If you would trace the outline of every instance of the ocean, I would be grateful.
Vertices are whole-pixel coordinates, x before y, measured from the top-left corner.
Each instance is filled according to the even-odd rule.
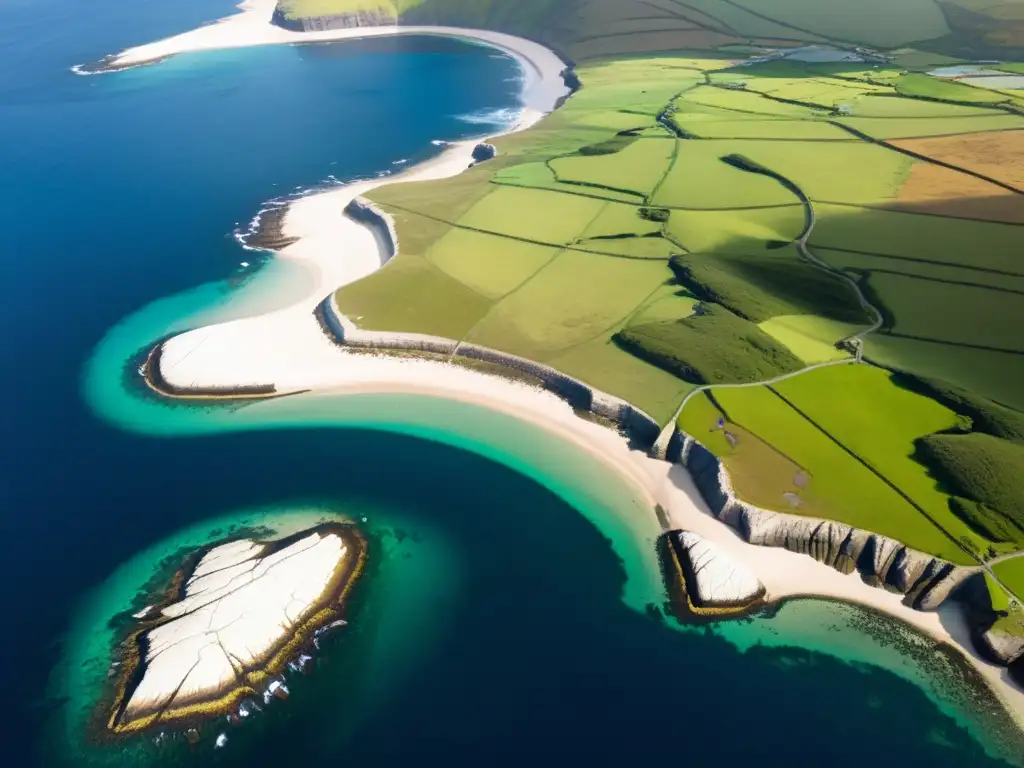
[[[0,467],[3,699],[4,764],[21,768],[107,765],[396,765],[416,761],[454,765],[514,765],[525,759],[592,763],[678,761],[702,767],[765,761],[819,765],[1005,766],[998,754],[1022,754],[963,671],[914,633],[854,607],[820,601],[795,600],[747,620],[681,627],[668,618],[652,545],[659,530],[652,514],[592,458],[527,424],[473,406],[405,395],[286,399],[238,408],[170,405],[153,400],[132,375],[141,350],[172,330],[269,306],[309,278],[242,249],[236,237],[266,203],[338,180],[375,176],[438,151],[434,143],[498,130],[516,105],[518,71],[513,60],[482,47],[431,38],[195,54],[112,75],[77,77],[69,68],[128,46],[185,30],[232,9],[223,1],[6,0],[0,7],[0,320],[5,331],[2,391],[5,457]],[[338,514],[358,521],[370,540],[370,566],[352,601],[349,626],[325,644],[310,672],[291,681],[292,697],[228,734],[224,749],[213,747],[214,728],[193,748],[178,740],[158,749],[147,739],[97,743],[89,728],[106,685],[111,638],[163,558],[215,539],[233,526],[285,526]]]

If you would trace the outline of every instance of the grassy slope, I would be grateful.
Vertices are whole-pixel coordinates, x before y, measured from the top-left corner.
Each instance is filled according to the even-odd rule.
[[[951,486],[959,495],[972,498],[1007,517],[1024,528],[1024,446],[980,433],[966,434],[932,435],[921,440],[919,446],[922,460],[932,467],[935,474]]]
[[[856,3],[842,0],[692,0],[684,4],[621,0],[612,2],[565,0],[279,0],[279,7],[290,18],[351,13],[358,11],[398,16],[406,24],[450,24],[495,29],[541,39],[564,50],[577,59],[636,52],[710,48],[737,43],[777,43],[788,44],[841,42],[893,49],[917,41],[968,56],[999,57],[1000,51],[1017,52],[1021,49],[1022,34],[1006,34],[1006,22],[993,10],[983,6],[969,16],[944,14],[933,0],[860,0]],[[918,63],[941,62],[943,58],[918,53],[902,57],[902,66],[916,58]]]
[[[714,304],[703,306],[701,313],[680,320],[634,325],[619,334],[617,340],[636,355],[694,384],[722,383],[743,383],[759,381],[797,370],[801,367],[801,362],[790,351],[752,323]]]

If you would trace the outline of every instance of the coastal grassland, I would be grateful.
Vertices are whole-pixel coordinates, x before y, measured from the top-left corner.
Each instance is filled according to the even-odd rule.
[[[716,304],[702,304],[694,315],[677,320],[631,325],[617,335],[615,340],[625,349],[684,380],[695,384],[755,382],[797,370],[802,366],[798,358],[751,322]]]
[[[795,196],[775,181],[766,177],[743,172],[723,162],[721,158],[737,153],[750,142],[723,140],[683,141],[679,143],[674,161],[652,200],[655,205],[671,208],[694,209],[722,209],[793,204]]]
[[[1024,444],[1024,412],[1012,409],[967,390],[941,380],[923,378],[900,372],[893,378],[897,383],[906,388],[933,398],[960,414],[970,419],[972,423],[972,430],[1015,442]]]
[[[857,301],[855,294],[847,283],[821,269],[803,262],[786,248],[757,256],[728,255],[720,254],[713,258],[701,255],[674,256],[669,263],[678,282],[699,299],[721,305],[740,317],[758,323],[783,315],[815,315],[844,322],[868,324],[868,319]]]
[[[698,138],[711,139],[773,139],[811,141],[858,141],[850,134],[831,124],[814,118],[802,119],[787,119],[783,118],[771,120],[753,119],[722,119],[718,120],[702,119],[695,114],[677,113],[673,116],[673,123],[680,129]]]
[[[465,338],[472,343],[500,349],[543,362],[577,345],[598,339],[607,339],[621,327],[632,313],[666,282],[670,275],[663,262],[652,260],[625,259],[569,250],[565,250],[518,289],[499,301]]]
[[[925,377],[940,379],[1006,406],[1024,409],[1024,392],[1020,385],[1024,371],[1024,349],[1015,330],[1024,311],[1024,251],[1024,228],[1016,225],[883,210],[817,204],[818,221],[811,238],[811,247],[820,258],[856,277],[884,316],[884,329],[866,338],[865,353],[872,362]]]
[[[927,378],[945,379],[954,385],[974,392],[979,395],[1019,410],[1024,410],[1024,391],[1020,385],[1024,378],[1024,355],[931,340],[909,339],[887,334],[874,334],[867,338],[865,356],[875,363],[895,370],[908,371]]]
[[[993,566],[993,570],[1001,581],[1020,598],[1024,599],[1024,557],[1017,557],[1000,562]],[[1023,612],[1018,611],[1018,619],[1024,618]]]
[[[873,208],[868,209],[851,206],[822,204],[815,205],[818,220],[809,242],[813,249],[830,249],[883,255],[998,272],[1024,276],[1024,253],[1021,248],[1024,229],[1013,225],[931,216]]]
[[[1008,97],[997,92],[981,88],[977,88],[960,81],[929,76],[921,73],[908,73],[900,78],[896,84],[896,90],[900,95],[912,97],[924,97],[962,103],[996,103],[1008,101]]]
[[[428,261],[442,271],[466,285],[482,296],[492,299],[498,298],[513,290],[557,256],[559,249],[496,237],[465,229],[452,228],[447,234],[432,245],[426,255]]]
[[[545,190],[500,187],[492,190],[456,221],[458,226],[504,236],[539,242],[565,245],[573,241],[594,221],[605,205],[602,201],[580,196],[560,194]]]
[[[713,413],[703,404],[691,415],[689,406],[700,401],[694,397],[680,415],[679,427],[695,436],[724,461],[739,496],[757,506],[834,520],[900,540],[910,547],[965,564],[974,561],[901,494],[831,436],[803,416],[767,387],[712,389],[712,395],[725,422],[723,430],[715,430]],[[719,431],[721,435],[708,440],[708,430]]]
[[[675,320],[691,316],[695,311],[700,302],[697,298],[673,285],[666,285],[654,294],[645,305],[641,306],[630,319],[630,325],[640,325],[652,322]]]
[[[717,87],[713,88],[704,87],[697,89],[692,89],[683,95],[673,103],[673,123],[678,115],[680,120],[693,119],[693,115],[716,115],[720,118],[728,116],[734,120],[752,119],[763,120],[767,118],[812,119],[822,115],[822,111],[806,106],[769,100],[753,91]],[[677,127],[683,128],[682,122],[676,122]]]
[[[985,434],[971,433],[967,434],[935,434],[922,438],[918,443],[920,457],[944,483],[960,496],[974,500],[1005,517],[1018,527],[1024,529],[1024,446]]]
[[[611,154],[596,156],[585,155],[556,158],[549,163],[558,181],[633,193],[641,201],[647,198],[665,175],[677,143],[670,139],[647,138],[635,140],[625,148]]]
[[[453,221],[466,212],[488,193],[491,189],[487,183],[491,176],[508,159],[503,157],[490,162],[490,167],[484,164],[468,169],[462,173],[449,178],[433,181],[428,184],[399,182],[375,189],[369,197],[376,202],[387,205],[390,210],[397,213],[406,213],[420,217],[420,223],[415,227],[403,227],[406,231],[405,240],[411,237],[418,237],[419,230],[424,227],[423,218],[430,218],[445,222]],[[432,230],[425,235],[429,239],[433,234]]]
[[[609,338],[598,338],[570,348],[550,358],[546,362],[567,374],[588,382],[597,382],[604,391],[617,395],[640,407],[661,425],[670,421],[683,398],[693,389],[693,385],[647,362],[624,350]]]
[[[491,29],[539,40],[564,52],[579,62],[610,55],[625,56],[661,51],[700,50],[757,51],[760,46],[793,46],[809,43],[838,43],[890,48],[927,42],[939,52],[902,51],[897,60],[899,66],[926,67],[956,60],[945,53],[1001,59],[1000,52],[1024,45],[1020,21],[1005,16],[1005,6],[959,0],[947,14],[933,0],[863,0],[855,5],[843,0],[688,0],[684,3],[641,0],[591,0],[582,3],[565,0],[280,0],[279,8],[289,20],[359,13],[365,22],[398,19],[401,24],[436,24]]]
[[[895,126],[916,135],[1024,120],[989,108],[900,97],[898,70],[861,64],[773,62],[738,68],[730,58],[688,58],[661,55],[596,60],[578,70],[584,87],[538,127],[498,139],[499,156],[451,180],[381,188],[370,196],[396,217],[401,251],[420,257],[422,264],[400,265],[392,274],[427,272],[433,281],[451,280],[444,293],[469,296],[455,318],[449,309],[446,335],[544,361],[667,419],[674,399],[695,385],[758,380],[849,355],[835,344],[868,323],[849,286],[810,265],[794,245],[808,219],[795,192],[773,177],[742,171],[722,158],[738,155],[791,181],[810,197],[817,217],[809,247],[832,266],[856,277],[887,314],[886,334],[873,334],[864,345],[869,358],[902,370],[943,379],[1010,406],[1024,356],[1006,361],[1018,308],[1017,274],[1022,281],[1020,228],[949,217],[926,190],[935,167],[842,130],[839,121]],[[358,315],[412,323],[404,330],[424,332],[419,316],[434,301],[400,288],[398,308],[371,312],[363,295]],[[388,268],[368,281],[385,302]],[[924,216],[893,210],[900,205],[918,205]],[[345,306],[359,291],[347,288],[338,299]],[[962,174],[940,168],[966,190]]]
[[[422,257],[403,253],[391,260],[385,268],[357,282],[341,288],[336,294],[337,303],[342,312],[364,328],[380,331],[411,331],[450,338],[461,338],[489,309],[490,303],[485,297],[433,266]],[[403,297],[401,301],[393,300],[396,295]]]
[[[776,21],[811,31],[831,40],[854,42],[883,47],[894,47],[916,40],[932,39],[948,34],[949,29],[939,8],[929,0],[903,0],[897,4],[889,0],[862,0],[857,4],[855,12],[843,12],[836,4],[817,0],[743,0],[737,4]]]
[[[638,204],[638,197],[635,193],[595,187],[587,188],[558,181],[553,170],[547,163],[540,161],[511,166],[497,172],[491,180],[494,184],[547,190],[596,199],[622,202],[633,205]]]
[[[865,95],[855,101],[850,107],[850,117],[857,118],[917,119],[990,117],[997,113],[983,105],[972,106],[908,98],[897,97],[883,93]]]
[[[839,77],[816,77],[813,69],[788,62],[772,62],[749,68],[759,77],[743,81],[744,88],[750,92],[767,95],[773,99],[783,99],[801,103],[819,114],[827,113],[843,105],[847,107],[863,96],[874,93],[887,93],[890,89],[885,85],[865,82]],[[778,71],[784,65],[785,69]]]
[[[773,389],[796,411],[870,468],[875,475],[895,488],[920,511],[956,541],[969,542],[973,551],[981,553],[988,544],[949,509],[949,494],[942,490],[926,466],[915,459],[917,439],[958,427],[959,421],[955,413],[935,401],[908,391],[893,382],[888,372],[864,364],[824,368],[774,385]]]
[[[692,253],[764,253],[769,243],[789,243],[796,239],[804,228],[805,219],[803,206],[791,199],[784,204],[761,208],[714,210],[691,210],[673,209],[667,225],[667,232],[675,240]]]
[[[614,238],[622,236],[633,237],[645,237],[662,233],[663,224],[641,215],[641,206],[612,203],[606,203],[600,213],[582,233],[579,240],[581,242]]]
[[[837,121],[875,138],[886,140],[936,137],[943,138],[958,134],[978,134],[983,137],[981,141],[996,140],[998,131],[1015,131],[1024,129],[1024,116],[995,112],[990,110],[980,114],[962,117],[898,118],[842,117]],[[934,157],[941,157],[927,150],[920,153]]]
[[[773,317],[758,324],[760,329],[784,345],[807,365],[848,358],[850,353],[836,346],[839,341],[855,334],[863,326],[829,319],[813,315],[782,315]]]
[[[863,281],[877,305],[883,307],[892,319],[886,325],[886,332],[903,337],[927,339],[950,345],[978,345],[1024,355],[1024,338],[1021,333],[1021,321],[1024,316],[1024,293],[1015,289],[979,284],[967,280],[957,281],[917,274],[905,274],[896,268],[872,270]]]

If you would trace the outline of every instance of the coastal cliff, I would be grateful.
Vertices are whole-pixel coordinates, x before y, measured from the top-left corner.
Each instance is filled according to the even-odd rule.
[[[715,516],[735,529],[751,544],[780,547],[809,556],[845,574],[858,572],[866,583],[904,595],[904,603],[918,610],[933,610],[970,577],[981,572],[980,568],[957,566],[936,557],[913,550],[890,538],[858,529],[838,522],[776,512],[758,508],[739,499],[734,492],[727,472],[721,461],[693,438],[681,436],[673,441],[675,457],[689,470],[699,491]]]

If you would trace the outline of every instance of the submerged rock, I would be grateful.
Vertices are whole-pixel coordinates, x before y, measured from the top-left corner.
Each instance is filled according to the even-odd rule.
[[[280,673],[294,658],[309,660],[301,651],[310,647],[316,631],[340,621],[340,608],[351,583],[360,575],[366,543],[351,525],[328,524],[275,541],[244,539],[215,545],[179,572],[175,582],[183,584],[174,598],[154,607],[140,627],[125,643],[120,693],[108,721],[110,731],[121,733],[174,724],[189,726],[189,736],[197,720],[211,716],[247,717],[253,709],[248,697],[274,696],[284,699],[289,692]]]

